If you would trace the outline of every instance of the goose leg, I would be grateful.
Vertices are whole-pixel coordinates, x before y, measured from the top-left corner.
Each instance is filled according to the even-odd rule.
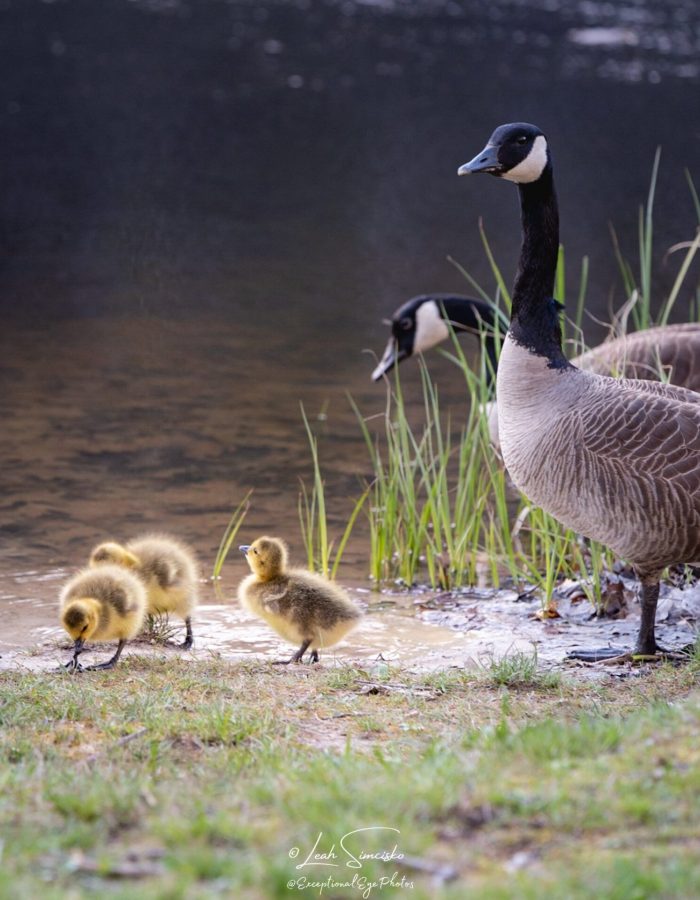
[[[121,638],[118,643],[117,649],[113,657],[106,662],[101,664],[97,664],[85,667],[84,671],[91,671],[111,669],[115,667],[119,659],[124,646],[127,642]]]
[[[186,630],[186,637],[184,642],[180,646],[181,649],[187,650],[191,648],[193,644],[193,635],[192,630],[191,617],[188,616],[185,620]]]
[[[660,649],[656,643],[655,636],[655,618],[660,586],[658,580],[648,582],[643,580],[641,587],[641,621],[634,654],[653,656]]]
[[[298,650],[290,659],[274,661],[273,664],[286,665],[293,663],[300,663],[303,657],[311,643],[311,638],[303,642]]]

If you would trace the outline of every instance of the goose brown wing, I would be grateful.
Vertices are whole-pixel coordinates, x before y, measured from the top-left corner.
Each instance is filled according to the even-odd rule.
[[[599,374],[611,375],[624,374],[631,378],[659,380],[659,372],[665,372],[672,383],[693,390],[700,390],[700,323],[684,323],[650,329],[605,342],[572,360],[577,367]]]
[[[576,445],[572,468],[575,473],[571,503],[584,509],[583,532],[606,543],[641,569],[657,571],[672,563],[700,560],[700,403],[680,401],[667,393],[636,389],[634,382],[616,382],[615,391],[606,385],[593,401],[576,409]]]
[[[700,404],[700,394],[694,390],[675,384],[664,383],[656,381],[641,380],[635,379],[620,379],[619,383],[623,386],[636,391],[654,395],[691,404]]]
[[[615,391],[605,391],[610,395],[580,409],[581,443],[602,465],[614,465],[623,481],[652,477],[676,483],[689,491],[700,491],[700,394],[651,382],[615,381]]]

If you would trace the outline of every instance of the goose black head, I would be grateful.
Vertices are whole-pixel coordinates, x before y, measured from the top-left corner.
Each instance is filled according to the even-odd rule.
[[[443,318],[440,301],[444,299],[443,295],[423,295],[412,298],[397,309],[393,314],[390,322],[391,334],[381,360],[372,373],[372,380],[377,381],[394,368],[394,366],[415,353],[419,353],[432,347],[449,337],[449,330]]]
[[[458,168],[458,175],[478,173],[487,173],[520,184],[525,184],[537,181],[550,164],[550,156],[546,139],[541,130],[533,125],[525,123],[513,123],[499,126],[491,136],[484,149],[469,162]]]

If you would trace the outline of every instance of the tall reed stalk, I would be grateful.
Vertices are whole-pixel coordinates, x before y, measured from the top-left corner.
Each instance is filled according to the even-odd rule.
[[[325,484],[322,475],[318,449],[318,440],[311,427],[302,404],[301,411],[311,453],[313,470],[313,484],[310,492],[302,480],[298,507],[299,519],[309,570],[319,572],[326,577],[335,578],[348,541],[369,493],[367,488],[354,503],[349,517],[336,547],[334,541],[330,539],[326,503]]]

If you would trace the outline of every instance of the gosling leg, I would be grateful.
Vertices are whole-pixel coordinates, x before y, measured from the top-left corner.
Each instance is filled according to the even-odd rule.
[[[300,663],[303,657],[311,643],[311,639],[309,639],[304,641],[299,649],[290,659],[274,661],[273,664],[286,665],[293,663]]]
[[[71,660],[63,666],[69,671],[83,671],[83,668],[77,659],[84,647],[84,642],[80,637],[74,641],[74,654]]]
[[[311,652],[310,657],[310,661],[309,659],[310,664],[314,664],[319,662],[319,654],[317,649],[313,649]]]
[[[184,642],[180,646],[181,649],[186,650],[190,649],[193,644],[193,635],[192,630],[191,617],[188,616],[185,620],[186,630],[186,637]]]
[[[84,671],[91,671],[112,669],[116,666],[126,642],[125,640],[121,639],[118,643],[117,649],[113,657],[106,662],[101,664],[97,664],[85,667]]]

